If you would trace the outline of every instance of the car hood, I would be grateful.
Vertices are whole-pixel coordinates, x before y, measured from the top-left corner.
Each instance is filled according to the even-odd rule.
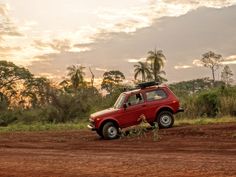
[[[93,113],[92,115],[91,113],[91,118],[99,117],[103,116],[108,115],[117,111],[117,109],[113,108],[109,108],[107,109]]]

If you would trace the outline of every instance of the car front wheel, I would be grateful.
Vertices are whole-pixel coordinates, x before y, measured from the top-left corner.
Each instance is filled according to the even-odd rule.
[[[102,130],[104,139],[113,139],[117,138],[119,133],[118,132],[118,128],[111,122],[107,122],[103,127],[103,128]]]
[[[96,130],[97,134],[102,138],[103,138],[103,135],[101,131],[100,130]]]
[[[171,112],[167,111],[162,111],[162,112],[158,114],[157,121],[160,128],[169,128],[173,126],[174,122],[173,114]]]

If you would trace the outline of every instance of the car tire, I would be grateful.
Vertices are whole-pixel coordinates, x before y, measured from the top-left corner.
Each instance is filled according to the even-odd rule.
[[[174,118],[172,113],[168,111],[163,111],[159,113],[157,117],[157,121],[160,128],[171,128],[173,126],[174,122]]]
[[[106,139],[114,139],[118,137],[119,133],[118,127],[116,126],[111,122],[107,122],[107,124],[106,122],[102,129],[103,138]]]

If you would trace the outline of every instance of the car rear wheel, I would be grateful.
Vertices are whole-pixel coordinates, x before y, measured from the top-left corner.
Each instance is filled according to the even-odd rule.
[[[117,138],[119,133],[118,128],[119,127],[116,127],[112,122],[108,122],[103,126],[102,131],[104,139],[113,139]]]
[[[174,118],[172,113],[168,111],[163,111],[159,113],[157,117],[157,121],[160,128],[169,128],[173,126],[174,122]]]

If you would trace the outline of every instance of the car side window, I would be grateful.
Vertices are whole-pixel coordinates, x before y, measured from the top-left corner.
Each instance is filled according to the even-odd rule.
[[[159,89],[157,90],[146,92],[147,101],[160,100],[166,98],[167,98],[167,94],[163,91],[165,90]]]
[[[128,106],[130,106],[142,103],[143,101],[144,103],[144,101],[143,97],[141,93],[136,93],[138,94],[134,94],[129,97],[127,102]]]

